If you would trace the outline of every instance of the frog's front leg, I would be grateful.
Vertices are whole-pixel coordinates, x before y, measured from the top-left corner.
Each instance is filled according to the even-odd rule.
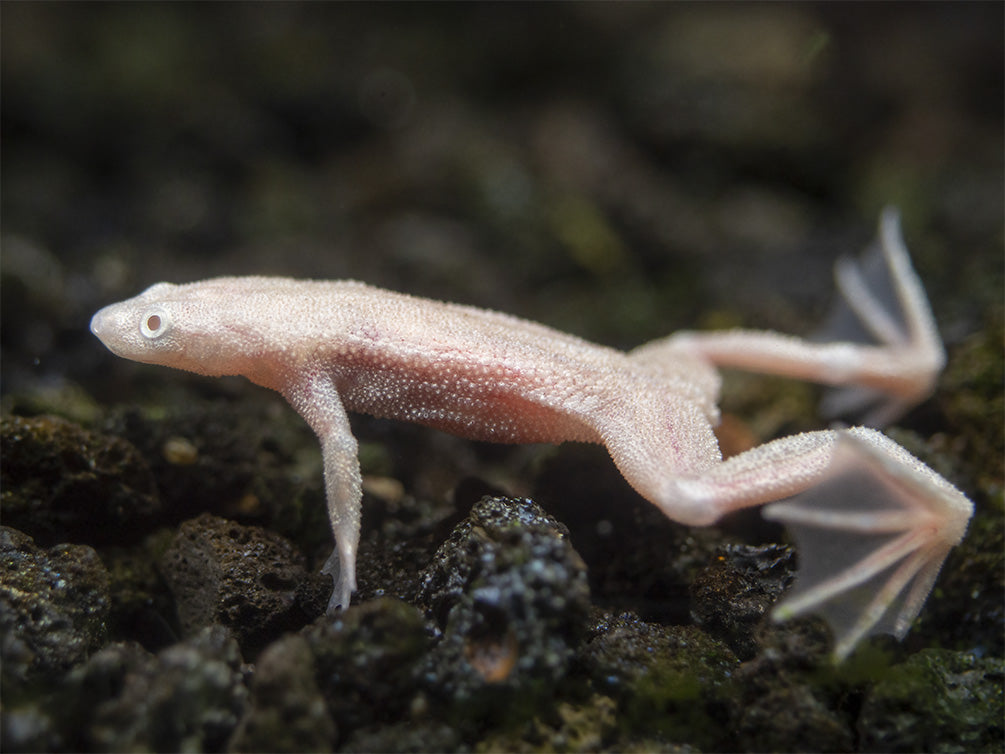
[[[355,571],[356,555],[360,533],[362,486],[357,444],[340,397],[330,376],[320,369],[314,369],[285,387],[282,392],[293,408],[297,410],[317,434],[321,443],[328,513],[336,544],[335,548],[321,571],[333,577],[335,584],[327,609],[329,615],[339,607],[348,608],[352,594],[356,588]]]

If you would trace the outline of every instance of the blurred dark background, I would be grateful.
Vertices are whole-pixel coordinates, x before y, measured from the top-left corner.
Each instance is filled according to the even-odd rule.
[[[950,358],[934,396],[888,429],[893,438],[966,492],[978,509],[966,540],[950,557],[919,623],[897,653],[942,646],[1000,659],[1002,638],[1003,340],[1003,3],[37,3],[0,1],[0,380],[4,425],[4,523],[42,537],[16,520],[18,481],[24,510],[50,512],[37,498],[80,476],[103,518],[71,503],[57,542],[88,543],[107,532],[118,544],[100,551],[115,579],[108,635],[158,649],[174,642],[175,601],[155,569],[174,526],[204,511],[265,528],[293,542],[312,568],[320,612],[331,583],[316,574],[330,550],[316,439],[280,398],[237,378],[212,380],[125,361],[110,354],[87,330],[93,312],[159,281],[186,282],[218,275],[256,274],[359,279],[379,286],[511,312],[616,347],[628,348],[683,328],[760,327],[809,336],[827,314],[835,259],[868,245],[884,205],[900,207],[908,246],[929,295]],[[691,630],[701,591],[733,578],[720,549],[738,543],[776,548],[784,535],[748,511],[712,530],[679,527],[632,493],[600,447],[529,448],[471,443],[411,425],[352,417],[364,474],[385,483],[383,496],[368,487],[360,551],[360,605],[381,594],[413,599],[417,580],[458,521],[487,490],[533,496],[564,525],[588,569],[593,606]],[[778,671],[778,649],[769,649],[758,675],[732,674],[740,693],[732,729],[697,719],[724,748],[760,750],[884,750],[885,721],[922,729],[899,706],[871,718],[860,679],[815,690]],[[780,435],[827,426],[817,410],[818,388],[732,372],[725,380],[720,445],[730,454]],[[971,747],[945,719],[976,729],[994,717],[1002,673],[986,670],[987,706],[963,690],[979,673],[954,654],[952,673],[917,675],[937,691],[931,723],[952,746]],[[154,492],[123,505],[90,480],[96,454],[118,486],[118,456],[107,449],[126,448]],[[717,596],[747,632],[767,603]],[[11,453],[28,425],[50,440],[41,456]],[[58,723],[87,737],[104,724],[89,713]],[[794,744],[759,736],[791,725]],[[611,749],[654,748],[623,737]],[[125,750],[157,746],[114,737]],[[373,697],[375,715],[389,714],[383,697]]]
[[[1001,319],[1003,170],[1002,3],[853,4],[268,4],[82,4],[5,2],[2,7],[2,372],[4,392],[81,386],[103,401],[119,397],[138,367],[111,357],[86,330],[92,312],[160,280],[184,282],[221,274],[264,274],[359,279],[386,287],[509,311],[622,348],[685,327],[743,324],[806,333],[826,308],[832,260],[867,243],[882,205],[900,205],[908,241],[949,345]]]

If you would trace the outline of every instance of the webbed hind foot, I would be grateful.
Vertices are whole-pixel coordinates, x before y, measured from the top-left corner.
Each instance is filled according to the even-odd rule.
[[[814,486],[789,501],[767,505],[764,517],[782,523],[795,537],[801,562],[793,589],[773,611],[777,621],[808,613],[822,614],[836,634],[835,658],[842,660],[862,638],[875,633],[891,633],[902,639],[924,603],[948,552],[963,539],[973,506],[959,491],[882,434],[861,428],[839,434],[827,472]]]

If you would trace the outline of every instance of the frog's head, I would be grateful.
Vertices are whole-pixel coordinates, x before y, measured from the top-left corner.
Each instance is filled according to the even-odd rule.
[[[103,308],[94,315],[90,324],[91,331],[116,355],[138,362],[168,366],[211,376],[247,373],[247,364],[261,349],[259,335],[239,318],[241,297],[237,296],[238,306],[233,305],[233,298],[224,295],[220,285],[211,285],[207,282],[179,285],[164,282],[155,284],[136,297]]]

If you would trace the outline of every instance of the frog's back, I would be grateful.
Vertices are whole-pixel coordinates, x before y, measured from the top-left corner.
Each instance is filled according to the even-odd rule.
[[[175,288],[172,294],[197,299],[234,327],[252,329],[264,352],[299,369],[319,362],[332,376],[347,408],[380,416],[410,420],[480,439],[517,442],[596,438],[596,426],[627,406],[674,398],[694,403],[709,419],[715,416],[714,398],[718,385],[714,370],[684,355],[659,352],[659,358],[632,356],[518,317],[471,306],[449,303],[383,290],[355,281],[320,281],[265,277],[216,278]],[[499,405],[506,406],[515,421],[499,423]]]

